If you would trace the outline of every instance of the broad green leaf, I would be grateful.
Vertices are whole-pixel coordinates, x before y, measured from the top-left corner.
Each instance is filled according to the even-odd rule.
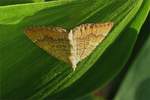
[[[108,82],[108,77],[112,77],[109,79],[112,79],[120,70],[126,62],[130,54],[135,42],[138,35],[140,29],[149,11],[149,9],[148,2],[142,4],[142,6],[135,17],[126,28],[114,43],[106,50],[102,56],[92,68],[81,78],[69,88],[66,89],[55,95],[50,97],[51,98],[59,99],[62,98],[67,98],[65,99],[79,97],[99,87],[100,86],[102,86]],[[116,53],[113,53],[117,51],[117,55]],[[70,91],[74,91],[73,93]]]
[[[118,94],[114,100],[149,100],[150,98],[149,94],[150,92],[150,80],[149,82],[150,76],[150,72],[148,67],[149,67],[150,58],[149,54],[150,44],[149,46],[150,41],[150,37],[149,33],[150,33],[149,29],[150,23],[149,24],[150,17],[149,9],[150,11],[150,7],[149,5],[150,1],[146,1],[148,2],[144,2],[138,13],[134,19],[132,21],[129,26],[125,30],[126,33],[131,33],[130,30],[131,27],[137,30],[137,35],[139,32],[141,33],[140,34],[136,43],[136,48],[134,48],[134,52],[132,53],[138,53],[139,49],[143,49],[142,50],[138,56],[136,58],[131,67],[131,68],[128,73],[118,93]],[[88,94],[88,95],[81,98],[75,100],[97,100],[96,98],[92,98],[91,94]],[[149,13],[149,14],[146,21],[144,25],[143,24],[148,13]],[[141,29],[141,25],[142,26],[142,30],[141,31],[139,30]],[[89,86],[87,87],[91,87],[93,86]],[[99,82],[97,81],[96,81],[97,83]],[[78,89],[79,90],[82,88]],[[86,82],[85,80],[84,82]]]
[[[133,63],[120,89],[119,88],[119,92],[118,95],[117,95],[115,100],[149,100],[150,98],[150,94],[149,96],[150,90],[150,70],[149,66],[150,58],[149,52],[150,48],[150,38],[148,35],[148,39],[144,45],[141,51],[140,52],[140,53]]]
[[[144,0],[90,0],[59,0],[55,1],[43,2],[36,3],[32,3],[8,6],[0,6],[0,49],[1,53],[0,60],[0,74],[1,98],[14,99],[24,99],[26,98],[34,100],[36,99],[51,98],[56,98],[58,97],[52,94],[61,94],[59,93],[65,94],[69,92],[64,92],[60,91],[68,87],[72,85],[72,86],[72,88],[76,88],[76,84],[71,85],[76,81],[82,85],[80,86],[86,86],[82,88],[78,85],[81,89],[80,88],[80,92],[75,89],[74,93],[69,93],[70,97],[79,96],[81,92],[81,94],[89,92],[98,86],[95,81],[91,81],[87,86],[95,85],[95,87],[87,88],[85,82],[98,79],[101,81],[100,86],[104,85],[105,82],[111,79],[120,70],[127,59],[130,53],[137,36],[136,30],[129,31],[134,34],[126,34],[121,33],[128,24],[134,17],[138,11],[143,1]],[[65,28],[70,29],[82,23],[87,23],[91,22],[96,23],[101,22],[105,22],[107,21],[113,21],[115,24],[114,28],[107,38],[99,46],[88,58],[78,64],[78,68],[73,72],[70,66],[60,61],[49,55],[39,48],[28,39],[24,34],[24,28],[31,26],[47,26],[51,25],[56,26],[60,26]],[[84,78],[89,75],[89,80]],[[94,66],[94,64],[99,58],[99,60]],[[78,80],[83,74],[84,76],[79,80]],[[129,48],[126,50],[123,48]],[[111,64],[114,62],[114,65]]]
[[[150,33],[149,28],[150,22],[149,24],[150,17],[146,19],[148,20],[147,21],[143,27],[141,33],[139,33],[143,36],[138,38],[141,39],[143,38],[141,37],[145,37],[144,35],[148,34],[147,35],[147,39],[145,40],[144,41],[146,43],[142,43],[143,45],[140,51],[136,57],[131,65],[129,70],[119,90],[115,98],[115,100],[149,100],[150,98],[150,67],[149,68],[150,62],[150,52],[149,54],[150,48]],[[143,7],[143,11],[142,11],[141,15],[144,15],[142,14],[146,13],[146,9],[145,11],[144,8],[147,8],[146,7],[150,9],[150,6],[147,4],[150,4],[150,0],[146,2],[145,2],[147,6]],[[140,41],[144,42],[142,40],[138,40]],[[139,16],[138,19],[141,19]],[[137,42],[139,43],[141,42]]]
[[[35,13],[44,9],[51,8],[49,7],[53,8],[53,7],[62,5],[67,3],[67,1],[65,2],[58,2],[52,1],[54,2],[37,3],[35,3],[21,4],[6,6],[0,6],[0,12],[1,10],[0,14],[1,18],[0,19],[0,24],[3,25],[13,24],[14,26],[18,26],[17,24],[21,23],[21,22],[25,17],[29,16],[33,16]],[[45,12],[45,14],[43,16],[47,14]]]

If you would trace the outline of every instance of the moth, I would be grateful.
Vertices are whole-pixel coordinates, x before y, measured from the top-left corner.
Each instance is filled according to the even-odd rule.
[[[57,58],[58,59],[70,64],[74,71],[76,68],[78,63],[84,59],[91,54],[94,49],[103,41],[108,34],[110,30],[111,30],[113,26],[113,22],[107,22],[105,23],[95,23],[97,24],[92,23],[82,24],[74,28],[69,31],[61,27],[31,27],[26,29],[25,32],[25,33],[29,39],[30,39],[38,46],[44,50],[49,54]]]

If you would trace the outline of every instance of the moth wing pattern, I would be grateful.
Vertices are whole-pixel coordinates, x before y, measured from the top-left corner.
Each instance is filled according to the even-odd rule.
[[[68,37],[68,32],[64,29],[60,27],[32,27],[33,28],[29,28],[25,30],[25,32],[28,37],[29,38],[37,45],[41,48],[45,50],[46,52],[60,60],[61,60],[67,63],[70,63],[70,61],[68,57],[69,55],[70,57],[70,45]]]
[[[91,54],[92,52],[98,45],[99,44],[102,42],[107,35],[109,31],[110,31],[113,26],[113,23],[111,22],[106,22],[108,23],[92,24],[83,24],[77,27],[72,30],[73,34],[74,38],[73,36],[74,45],[76,52],[76,57],[78,60],[78,62],[82,60]]]

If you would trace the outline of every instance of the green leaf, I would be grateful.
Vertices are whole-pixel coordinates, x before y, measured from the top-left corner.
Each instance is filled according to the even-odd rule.
[[[116,95],[116,100],[146,100],[150,99],[149,92],[150,94],[150,70],[149,66],[150,58],[149,52],[150,48],[150,38],[148,35],[148,39],[144,45],[138,56],[133,63],[124,81],[123,82],[123,83],[120,89],[119,90],[117,97]],[[150,26],[147,26],[147,30],[148,28]]]
[[[150,33],[149,28],[150,22],[149,24],[150,16],[149,18],[148,16],[147,21],[144,25],[140,34],[141,34],[141,38],[140,36],[139,39],[138,43],[143,44],[141,49],[140,51],[132,63],[128,72],[115,98],[115,100],[149,100],[150,98],[150,67],[149,69],[150,61],[150,52],[149,54],[150,48]],[[150,10],[150,5],[149,7],[150,1],[145,1],[145,6],[143,6],[142,11],[141,15],[140,13],[137,19],[140,20],[142,16],[149,12],[150,11],[143,10],[146,9],[146,8]],[[145,40],[142,40],[143,36],[144,37]],[[134,25],[136,25],[135,23]]]
[[[32,3],[8,6],[1,6],[0,9],[0,50],[2,54],[0,57],[0,75],[1,98],[8,99],[21,99],[26,98],[34,100],[36,99],[53,98],[57,98],[62,97],[62,93],[64,99],[68,93],[68,98],[77,97],[83,94],[87,93],[96,88],[103,85],[115,75],[120,71],[124,64],[127,60],[129,56],[137,36],[136,30],[130,30],[129,34],[121,33],[128,24],[134,17],[142,4],[143,0],[111,0],[113,1],[107,0],[58,0],[56,1],[42,2],[36,3]],[[49,55],[39,48],[28,39],[23,32],[26,27],[33,26],[47,26],[51,25],[56,26],[60,26],[65,28],[70,29],[82,23],[91,23],[105,22],[107,21],[113,21],[115,24],[114,28],[107,38],[103,41],[91,55],[83,61],[78,64],[78,68],[73,72],[70,66],[60,61]],[[63,90],[66,88],[74,91],[69,93],[68,90]],[[94,63],[98,60],[98,61],[95,65]],[[73,86],[70,89],[69,86]],[[127,50],[123,48],[128,48]],[[89,86],[92,87],[85,88]],[[74,84],[72,83],[77,82]]]
[[[56,99],[65,98],[73,98],[82,96],[82,95],[90,92],[94,89],[96,89],[100,86],[101,86],[105,85],[108,81],[108,78],[110,78],[109,81],[117,74],[126,62],[129,57],[129,56],[134,45],[140,29],[149,11],[148,5],[148,1],[146,4],[145,1],[142,5],[142,6],[135,17],[122,33],[114,43],[106,50],[102,56],[92,68],[81,78],[69,88],[68,88],[53,96],[50,98],[58,98]],[[117,54],[115,53],[117,50]],[[74,91],[73,93],[70,91]]]

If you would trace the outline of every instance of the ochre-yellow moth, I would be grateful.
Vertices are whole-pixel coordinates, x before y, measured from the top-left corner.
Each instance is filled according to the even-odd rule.
[[[74,70],[77,66],[78,62],[79,62],[91,54],[91,53],[104,39],[112,28],[113,27],[113,23],[111,22],[106,22],[106,23],[88,24],[83,24],[79,26],[76,27],[68,32],[67,30],[60,27],[34,27],[26,29],[25,32],[28,37],[29,38],[37,45],[51,55],[71,65]]]

